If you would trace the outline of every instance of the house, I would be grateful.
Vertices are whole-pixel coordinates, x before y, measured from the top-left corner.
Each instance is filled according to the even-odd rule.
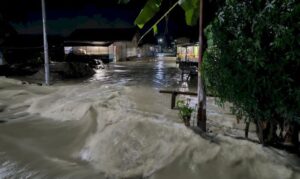
[[[104,28],[102,29],[77,29],[65,40],[64,45],[65,55],[67,60],[74,60],[87,61],[95,59],[101,59],[102,61],[107,63],[110,62],[124,61],[130,58],[137,57],[137,28]]]

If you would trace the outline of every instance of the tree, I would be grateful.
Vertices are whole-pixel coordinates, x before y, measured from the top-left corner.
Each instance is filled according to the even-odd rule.
[[[281,130],[287,126],[286,132],[291,134],[291,139],[294,144],[298,145],[299,120],[300,112],[300,33],[300,3],[296,0],[275,0],[271,1],[259,0],[246,1],[238,0],[227,0],[225,6],[218,11],[217,17],[206,30],[206,34],[208,41],[208,47],[205,54],[205,58],[202,72],[205,77],[205,81],[211,93],[219,97],[219,102],[223,104],[226,100],[233,104],[233,112],[238,116],[242,116],[246,119],[254,122],[257,127],[258,136],[261,142],[265,144],[273,144],[285,138],[284,135],[276,133],[279,126]]]

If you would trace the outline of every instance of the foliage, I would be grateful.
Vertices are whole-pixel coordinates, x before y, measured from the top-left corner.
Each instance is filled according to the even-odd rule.
[[[222,105],[226,100],[234,104],[233,111],[237,116],[243,116],[255,122],[260,121],[269,121],[275,123],[279,123],[297,121],[299,124],[300,108],[300,11],[300,3],[296,0],[252,0],[248,1],[238,0],[227,0],[225,6],[218,11],[217,18],[206,28],[207,46],[204,58],[204,63],[201,70],[204,76],[207,87],[215,95],[220,97],[219,101]]]
[[[137,18],[136,19],[134,23],[140,28],[144,28],[143,27],[145,24],[147,22],[154,17],[154,16],[160,9],[161,4],[162,0],[148,0],[145,6],[141,11]]]
[[[197,21],[199,17],[199,13],[200,3],[199,5],[200,0],[181,0],[180,3],[179,3],[185,12],[185,17],[187,25],[191,25],[190,26],[197,24]]]
[[[135,26],[136,24],[139,28],[143,28],[145,24],[153,18],[159,11],[163,0],[148,0],[146,4],[138,16],[135,21]],[[191,26],[197,24],[197,20],[199,17],[199,4],[200,0],[179,0],[177,3],[182,7],[185,12],[186,23]],[[153,29],[154,29],[155,32],[157,30],[156,25]]]
[[[189,106],[189,102],[188,101],[186,102],[182,100],[178,100],[176,104],[177,108],[179,109],[179,113],[180,117],[184,120],[186,119],[190,119],[191,115],[194,110],[194,109]]]

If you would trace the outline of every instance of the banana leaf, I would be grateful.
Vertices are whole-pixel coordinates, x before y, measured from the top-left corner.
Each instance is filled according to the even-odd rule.
[[[143,28],[145,24],[155,16],[157,12],[159,12],[162,0],[148,0],[146,4],[142,10],[141,9],[140,13],[137,18],[136,18],[134,23],[140,28]]]
[[[143,28],[146,23],[152,19],[155,15],[155,14],[159,12],[161,6],[162,0],[148,0],[148,1],[138,16],[135,21],[135,26],[136,24],[139,28]],[[197,24],[197,21],[199,17],[199,4],[200,0],[179,0],[179,4],[185,12],[185,18],[187,25],[188,25],[192,26]],[[127,0],[121,0],[124,1],[129,1]]]

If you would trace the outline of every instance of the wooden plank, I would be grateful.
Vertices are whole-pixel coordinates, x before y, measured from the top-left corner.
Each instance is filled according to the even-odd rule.
[[[178,94],[184,95],[197,96],[197,93],[195,92],[185,92],[173,90],[160,90],[159,93],[175,94],[179,95]]]

